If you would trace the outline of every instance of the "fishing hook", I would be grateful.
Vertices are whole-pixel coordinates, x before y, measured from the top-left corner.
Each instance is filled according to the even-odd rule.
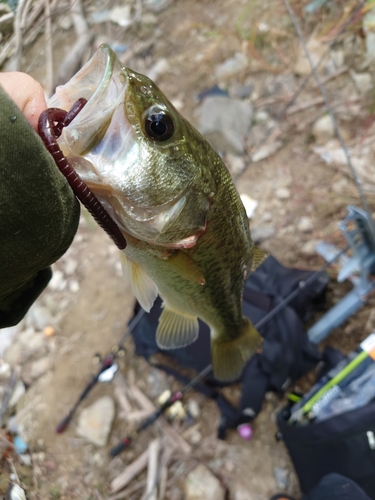
[[[78,200],[83,204],[99,225],[111,238],[120,250],[126,249],[126,241],[118,226],[98,199],[70,164],[58,145],[57,140],[60,136],[64,127],[66,127],[80,112],[87,102],[85,98],[79,98],[68,112],[58,108],[50,108],[46,110],[40,115],[38,125],[38,132],[47,149],[54,159],[57,166],[68,182]]]

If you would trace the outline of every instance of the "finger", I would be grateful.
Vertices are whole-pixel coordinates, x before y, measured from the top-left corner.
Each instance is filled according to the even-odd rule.
[[[0,74],[0,84],[6,92],[20,109],[35,130],[37,130],[38,119],[40,114],[47,108],[46,100],[42,86],[30,76],[24,73],[18,72],[5,72]]]

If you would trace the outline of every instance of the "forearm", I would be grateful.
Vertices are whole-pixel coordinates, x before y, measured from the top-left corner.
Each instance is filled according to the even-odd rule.
[[[79,205],[65,179],[60,173],[39,137],[22,114],[21,108],[32,124],[36,124],[41,106],[27,99],[22,102],[18,99],[18,108],[0,86],[0,255],[0,328],[17,323],[46,285],[50,276],[50,271],[46,271],[69,247],[77,229],[79,217]]]

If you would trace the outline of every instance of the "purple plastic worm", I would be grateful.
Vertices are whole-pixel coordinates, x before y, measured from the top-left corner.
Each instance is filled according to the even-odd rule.
[[[57,142],[57,138],[61,135],[62,129],[70,123],[86,104],[87,100],[81,97],[72,107],[68,112],[58,108],[50,108],[46,110],[40,115],[38,125],[38,132],[46,147],[53,157],[56,164],[60,171],[66,178],[75,195],[90,213],[103,230],[108,234],[120,250],[126,248],[126,240],[117,225],[97,198],[88,187],[73,168],[62,152]]]

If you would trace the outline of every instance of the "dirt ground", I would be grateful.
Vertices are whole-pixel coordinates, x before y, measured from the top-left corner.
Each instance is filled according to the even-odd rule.
[[[176,0],[149,19],[126,30],[110,22],[92,25],[98,40],[116,41],[132,46],[153,38],[153,45],[135,54],[127,64],[143,73],[164,57],[168,64],[157,80],[159,86],[193,123],[197,123],[198,94],[218,83],[234,97],[239,88],[249,84],[254,87],[250,99],[255,112],[267,112],[267,123],[254,122],[252,131],[246,141],[247,154],[242,157],[248,167],[236,182],[238,191],[260,202],[250,223],[251,229],[273,227],[273,236],[261,242],[261,246],[285,265],[315,270],[323,264],[323,259],[313,252],[308,244],[322,238],[343,248],[345,242],[337,224],[346,216],[348,204],[360,205],[358,194],[345,168],[325,164],[313,151],[312,123],[324,113],[324,105],[315,106],[288,116],[270,142],[281,139],[282,146],[276,153],[257,163],[250,163],[250,154],[303,78],[294,75],[294,65],[298,55],[296,36],[283,1],[237,0]],[[20,364],[27,391],[14,410],[24,439],[32,452],[32,466],[22,464],[14,453],[3,459],[0,475],[0,499],[4,497],[10,474],[15,470],[29,499],[110,499],[110,481],[147,448],[149,441],[161,431],[153,425],[137,438],[128,450],[112,460],[107,453],[129,430],[129,425],[117,413],[107,446],[99,448],[76,435],[76,416],[64,433],[57,435],[54,427],[68,412],[98,367],[93,362],[94,353],[106,354],[118,343],[132,314],[134,300],[129,286],[122,277],[117,250],[106,236],[86,215],[82,215],[80,228],[71,248],[55,266],[57,278],[37,302],[53,314],[55,334],[43,340],[37,351],[22,356],[21,330],[4,357],[3,363]],[[196,421],[201,437],[188,455],[178,454],[171,463],[166,498],[173,500],[184,498],[184,478],[199,463],[205,463],[229,491],[227,499],[266,500],[281,489],[275,479],[274,468],[286,469],[289,474],[286,492],[299,497],[298,481],[283,443],[275,441],[275,413],[284,403],[275,394],[268,394],[261,413],[253,422],[253,439],[244,442],[233,430],[224,442],[216,439],[219,411],[213,402],[192,391],[187,397],[196,401],[201,409]],[[153,400],[167,387],[179,388],[179,384],[135,356],[132,341],[127,339],[125,356],[118,361],[124,380],[136,380],[139,388]],[[331,41],[335,27],[346,13],[339,2],[329,2],[329,7],[309,17],[304,16],[303,8],[308,2],[292,2],[307,38],[316,33],[325,49]],[[374,301],[371,297],[364,308],[331,334],[327,342],[347,353],[374,328],[371,312]],[[337,111],[345,138],[350,142],[362,135],[372,121],[373,94],[359,94],[354,112],[348,103]],[[22,67],[44,84],[43,41],[39,40],[25,55]],[[247,67],[220,82],[214,77],[216,67],[237,53],[243,53],[248,59]],[[74,32],[72,28],[54,32],[55,71],[74,40]],[[355,91],[349,70],[326,82],[329,98]],[[114,384],[97,384],[81,406],[89,406],[102,395],[114,395]],[[327,308],[341,298],[350,287],[334,282],[337,270],[333,269]],[[38,378],[33,377],[32,364],[42,353],[49,359],[48,369]],[[115,2],[90,2],[84,5],[87,13],[114,7]],[[320,95],[312,81],[297,103],[306,102]],[[345,30],[345,36],[365,41],[358,22]],[[348,48],[345,61],[349,68],[356,68],[357,61]],[[142,499],[144,482],[139,489],[120,498]],[[367,192],[371,208],[375,206],[374,194]],[[174,422],[180,432],[187,431],[184,424]],[[306,389],[307,381],[297,383],[298,388]],[[301,220],[309,220],[308,229],[301,226]],[[262,32],[262,22],[269,27]],[[344,35],[338,42],[345,44]]]

